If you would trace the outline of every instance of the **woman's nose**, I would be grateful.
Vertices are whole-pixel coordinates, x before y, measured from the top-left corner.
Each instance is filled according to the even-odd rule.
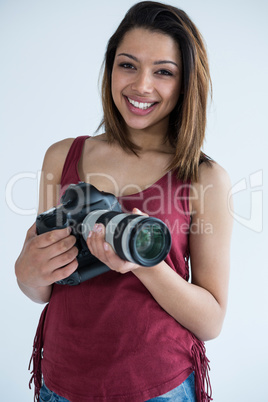
[[[136,91],[141,94],[147,93],[151,93],[153,89],[153,83],[151,75],[149,72],[139,72],[136,76],[132,84],[132,88],[135,92]]]

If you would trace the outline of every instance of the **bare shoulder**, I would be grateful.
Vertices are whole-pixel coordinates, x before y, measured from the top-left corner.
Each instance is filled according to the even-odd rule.
[[[50,146],[46,152],[43,163],[42,168],[40,183],[39,204],[39,213],[44,211],[51,207],[56,205],[58,201],[59,197],[59,188],[61,180],[62,171],[65,161],[67,155],[74,138],[68,138],[61,141],[55,143]]]
[[[90,137],[86,140],[84,148],[83,148],[81,161],[86,163],[90,163],[94,165],[100,160],[105,161],[110,160],[112,155],[115,155],[116,150],[122,150],[116,143],[112,144],[111,145],[107,139],[105,134],[101,134]]]
[[[110,145],[108,141],[107,142],[106,134],[98,134],[87,139],[85,143],[85,147],[84,148],[85,152],[93,152],[106,149],[106,148],[110,148]]]
[[[191,194],[192,198],[192,203],[191,207],[192,211],[198,211],[199,209],[204,207],[204,204],[212,206],[213,204],[218,205],[223,203],[227,205],[229,198],[230,198],[231,184],[230,178],[228,173],[222,166],[212,160],[210,163],[202,163],[199,168],[199,176],[198,181],[192,184]]]
[[[212,160],[209,164],[205,163],[202,163],[199,168],[199,179],[197,183],[197,184],[202,185],[207,185],[211,184],[217,186],[230,186],[230,178],[228,173],[222,166],[217,163],[213,161]]]
[[[56,158],[65,159],[72,143],[73,143],[74,139],[75,138],[66,138],[51,145],[46,152],[45,158]]]
[[[74,140],[74,138],[68,138],[63,140],[62,140],[51,145],[47,150],[45,154],[42,170],[48,172],[50,172],[49,171],[54,173],[60,169],[61,171],[64,164],[67,155],[71,145]]]

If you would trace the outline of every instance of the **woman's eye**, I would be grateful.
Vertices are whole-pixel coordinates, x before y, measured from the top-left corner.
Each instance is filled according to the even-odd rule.
[[[121,63],[119,66],[126,69],[134,69],[134,66],[132,64],[128,63]]]
[[[167,76],[173,76],[172,72],[171,72],[167,70],[162,69],[162,70],[157,71],[157,74]]]

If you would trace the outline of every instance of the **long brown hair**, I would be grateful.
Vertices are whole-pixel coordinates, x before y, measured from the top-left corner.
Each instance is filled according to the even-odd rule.
[[[104,70],[102,84],[103,119],[99,127],[104,127],[109,142],[117,141],[123,149],[132,151],[138,155],[139,147],[132,143],[126,134],[124,121],[113,101],[111,90],[111,77],[116,51],[127,32],[135,28],[142,28],[163,33],[173,38],[178,45],[181,53],[183,70],[182,75],[182,92],[176,106],[170,115],[167,138],[174,148],[174,156],[167,170],[176,170],[178,178],[184,180],[198,180],[198,167],[200,162],[207,159],[201,150],[205,136],[207,99],[211,81],[206,50],[201,34],[185,12],[175,7],[157,2],[149,1],[142,1],[131,7],[108,43],[104,61]]]

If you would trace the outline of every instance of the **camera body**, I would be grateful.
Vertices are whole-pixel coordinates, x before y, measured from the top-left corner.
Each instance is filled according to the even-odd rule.
[[[66,285],[77,285],[84,281],[111,270],[108,267],[91,254],[87,246],[86,241],[89,233],[93,228],[96,223],[102,223],[105,227],[105,239],[113,248],[120,258],[148,267],[156,265],[166,257],[171,247],[171,235],[166,225],[160,220],[156,218],[140,215],[123,213],[120,204],[117,199],[113,194],[97,190],[93,185],[83,182],[76,184],[71,184],[61,198],[59,205],[37,216],[36,223],[37,234],[41,234],[53,230],[67,227],[71,227],[72,233],[76,238],[76,246],[78,249],[78,267],[76,271],[68,277],[55,283]]]
[[[101,192],[92,185],[84,182],[76,184],[71,184],[61,198],[58,206],[38,215],[36,222],[37,234],[41,234],[52,230],[64,228],[70,226],[72,229],[72,233],[76,238],[76,246],[78,249],[77,262],[78,260],[78,267],[76,271],[68,277],[55,283],[61,284],[76,285],[86,280],[105,272],[109,271],[109,268],[102,263],[95,257],[90,252],[87,246],[86,241],[82,235],[82,222],[89,212],[96,210],[107,210],[121,212],[121,207],[115,196],[109,193]]]

